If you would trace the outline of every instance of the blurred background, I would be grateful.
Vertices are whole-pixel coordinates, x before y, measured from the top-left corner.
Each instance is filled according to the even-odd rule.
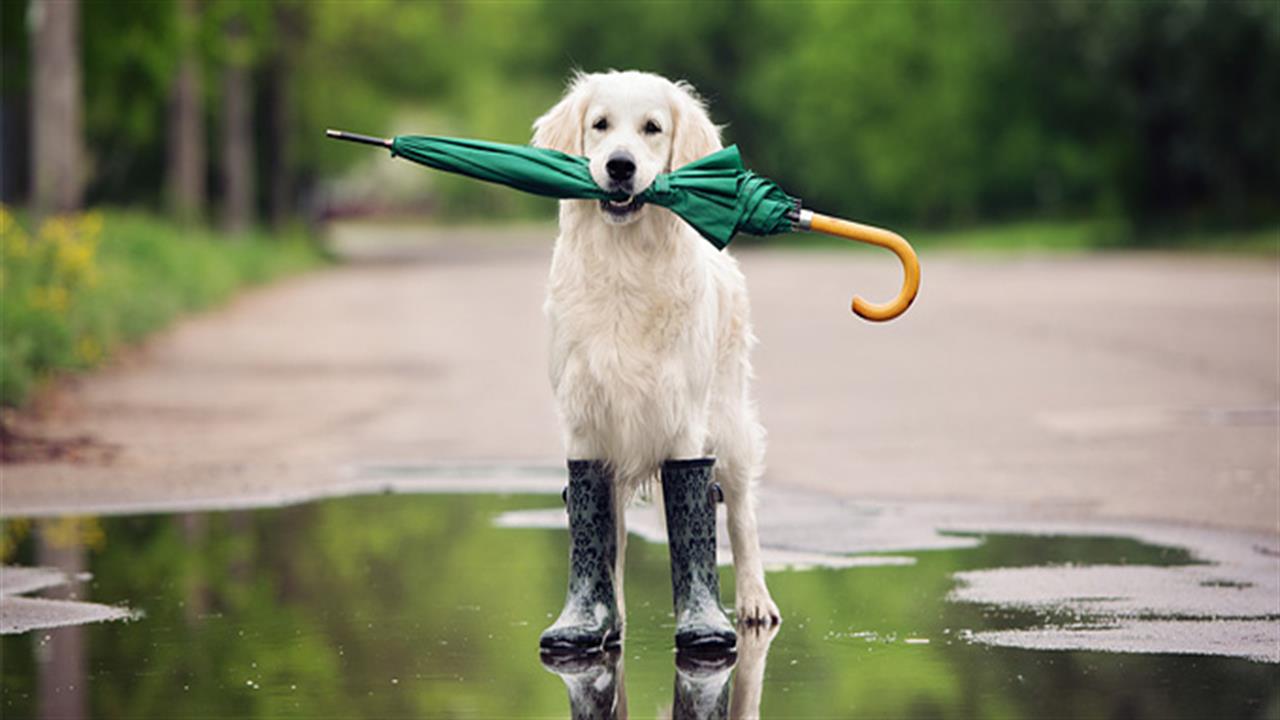
[[[755,167],[804,193],[815,207],[910,226],[938,226],[1028,218],[1104,218],[1123,221],[1132,232],[1121,241],[1158,240],[1171,228],[1241,227],[1275,219],[1280,177],[1280,18],[1271,2],[1005,3],[612,3],[608,10],[577,2],[292,2],[213,0],[117,3],[10,1],[3,5],[3,199],[10,204],[123,205],[211,220],[231,229],[361,206],[396,204],[447,217],[550,215],[551,204],[485,185],[414,172],[433,192],[389,193],[371,177],[386,158],[322,141],[326,125],[385,135],[407,130],[526,143],[531,121],[555,100],[570,69],[648,69],[694,83]],[[34,131],[55,125],[66,134],[51,151],[72,156],[74,181],[47,200],[35,181],[42,152]],[[75,103],[53,103],[65,91]]]
[[[91,365],[117,342],[140,336],[174,314],[221,299],[241,284],[312,263],[307,246],[329,218],[349,216],[414,216],[439,222],[552,218],[554,202],[385,160],[384,154],[324,141],[326,126],[382,135],[410,132],[527,142],[531,121],[555,100],[572,69],[642,68],[693,82],[754,170],[773,177],[820,210],[897,227],[923,243],[1052,247],[1201,246],[1273,250],[1280,207],[1280,12],[1274,2],[800,3],[741,2],[663,3],[495,2],[200,0],[128,3],[10,0],[2,4],[1,183],[6,241],[5,334],[0,395],[11,406],[48,367]],[[49,216],[103,207],[78,222],[47,223]],[[174,236],[196,244],[173,253]],[[220,233],[242,237],[237,244],[218,243]],[[129,297],[152,287],[147,303]]]

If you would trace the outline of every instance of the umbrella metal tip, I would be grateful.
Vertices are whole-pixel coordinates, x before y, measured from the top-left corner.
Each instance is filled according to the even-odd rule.
[[[393,144],[393,138],[379,138],[345,131],[330,129],[326,129],[326,135],[328,138],[344,140],[352,142],[391,148]]]

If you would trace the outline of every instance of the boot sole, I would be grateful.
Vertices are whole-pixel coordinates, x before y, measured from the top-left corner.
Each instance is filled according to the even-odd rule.
[[[730,652],[736,649],[737,640],[736,635],[730,636],[706,635],[699,635],[695,636],[676,636],[676,646],[678,651],[694,653],[719,653]]]
[[[582,643],[576,643],[565,640],[540,640],[540,647],[542,652],[552,654],[591,654],[618,647],[621,643],[621,630],[612,630],[605,634],[602,640]]]

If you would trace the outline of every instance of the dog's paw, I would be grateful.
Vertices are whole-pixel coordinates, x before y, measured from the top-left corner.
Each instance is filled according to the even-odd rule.
[[[740,661],[756,656],[763,656],[767,654],[770,645],[780,629],[780,624],[776,619],[773,623],[767,622],[748,625],[744,623],[739,629],[738,650]]]
[[[770,596],[767,589],[763,584],[739,587],[736,592],[736,616],[738,624],[748,626],[769,626],[778,625],[781,621],[780,611]]]
[[[767,656],[772,642],[780,630],[780,624],[759,623],[752,625],[744,625],[739,628],[737,649],[739,673],[752,672],[759,666],[763,665]]]

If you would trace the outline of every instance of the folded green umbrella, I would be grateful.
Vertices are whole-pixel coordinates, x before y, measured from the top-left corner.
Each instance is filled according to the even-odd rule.
[[[676,213],[718,248],[723,249],[739,231],[761,236],[792,231],[801,204],[773,182],[745,169],[735,145],[688,164],[674,172],[661,174],[638,198],[643,202],[665,207]],[[393,155],[434,168],[512,187],[525,192],[556,198],[610,200],[624,200],[629,196],[602,190],[592,178],[587,158],[546,149],[458,138],[406,135],[387,140],[330,130],[329,136],[388,147]]]
[[[638,196],[638,200],[671,209],[720,250],[740,231],[762,236],[799,230],[813,230],[882,246],[894,251],[904,263],[905,281],[897,300],[885,305],[874,305],[855,297],[852,310],[861,317],[874,320],[888,320],[904,312],[917,294],[919,279],[918,259],[904,239],[886,230],[821,215],[802,208],[799,200],[787,194],[776,183],[745,169],[736,146],[731,146],[668,173],[659,174],[651,185]],[[534,194],[565,199],[626,200],[628,195],[604,191],[593,181],[586,158],[542,148],[436,136],[399,136],[387,139],[329,129],[330,137],[389,148],[391,154],[434,168],[500,184]]]

